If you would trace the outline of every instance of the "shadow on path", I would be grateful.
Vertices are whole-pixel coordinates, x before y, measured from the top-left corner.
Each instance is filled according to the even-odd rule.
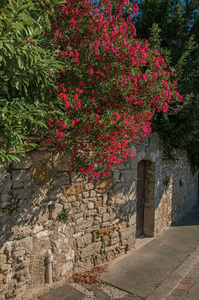
[[[186,215],[159,237],[153,240],[136,251],[132,251],[109,264],[108,271],[100,276],[103,281],[120,289],[138,296],[145,298],[148,296],[173,272],[184,262],[199,245],[199,204],[186,214]]]

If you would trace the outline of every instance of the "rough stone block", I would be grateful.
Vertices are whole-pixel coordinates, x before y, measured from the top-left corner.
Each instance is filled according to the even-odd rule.
[[[72,261],[68,261],[68,262],[62,265],[59,270],[59,276],[63,277],[61,276],[63,276],[69,271],[73,268],[73,262]]]
[[[7,274],[4,278],[4,284],[9,283],[11,281],[12,277],[12,273]],[[0,297],[0,299],[1,299],[1,298]]]
[[[102,200],[99,200],[94,203],[95,208],[97,208],[102,207],[102,203],[103,205]]]
[[[20,162],[18,163],[14,162],[11,164],[11,168],[16,170],[23,169],[27,169],[31,167],[32,165],[32,160],[30,156],[24,157],[19,156]]]
[[[14,227],[12,231],[13,231],[15,238],[16,239],[21,239],[26,237],[30,235],[31,233],[31,228],[28,226],[19,226]]]
[[[108,220],[107,222],[101,223],[101,228],[110,227],[111,225],[111,224]]]
[[[91,209],[93,210],[89,210],[85,211],[85,216],[87,217],[91,217],[97,215],[97,210],[95,209]]]
[[[94,260],[94,265],[97,266],[98,266],[104,263],[105,259],[104,261],[104,257],[100,254],[96,254],[98,255],[95,255]]]
[[[120,219],[119,218],[115,219],[115,220],[111,222],[111,225],[114,225],[119,223],[120,221]]]
[[[52,158],[52,153],[51,153],[44,151],[36,151],[30,155],[32,159],[33,163],[37,163],[42,161],[45,162],[50,161]]]
[[[125,170],[121,171],[121,175],[124,179],[125,182],[132,182],[133,179],[134,181],[137,177],[137,173],[132,172],[132,170],[126,170],[124,171]]]
[[[63,192],[65,197],[75,195],[81,193],[83,190],[83,183],[75,183],[77,184],[73,184],[66,188],[64,188]]]
[[[89,198],[89,191],[84,191],[82,194],[83,198]]]
[[[68,174],[67,172],[63,172],[62,174],[57,175],[56,179],[53,181],[53,185],[56,186],[64,186],[69,184],[70,183],[70,179]]]
[[[112,237],[110,238],[117,238],[119,235],[118,231],[113,231],[110,236]]]
[[[67,252],[65,254],[66,261],[72,260],[74,258],[75,254],[74,250],[71,248],[69,248]]]
[[[6,208],[10,203],[12,197],[11,194],[10,194],[7,192],[4,193],[3,191],[0,196],[0,208]]]
[[[120,239],[123,244],[123,241],[130,237],[130,236],[134,236],[136,231],[136,226],[134,225],[132,226],[131,226],[119,232]]]
[[[75,228],[75,232],[77,233],[82,231],[93,225],[93,218],[88,218],[90,219],[87,219],[82,222],[77,226]]]
[[[30,259],[26,259],[24,260],[17,266],[17,270],[19,271],[23,269],[28,268],[30,264]]]
[[[119,242],[118,244],[112,245],[108,247],[105,248],[105,252],[115,251],[114,250],[118,247],[119,247]]]
[[[115,180],[119,180],[120,176],[120,172],[118,171],[114,171],[113,174],[113,179]]]
[[[83,257],[88,257],[100,252],[101,247],[102,243],[100,241],[96,243],[94,243],[92,244],[87,246],[87,247],[81,249],[82,258]]]
[[[71,180],[72,183],[76,183],[84,181],[85,180],[81,177],[82,176],[74,172],[70,172],[70,176]]]
[[[35,254],[37,255],[34,255],[39,258],[44,257],[45,254],[46,256],[46,251],[48,250],[44,249],[39,252]]]
[[[78,261],[76,262],[74,272],[78,272],[88,270],[93,268],[93,258],[87,257],[86,259],[85,257],[83,261]]]
[[[77,247],[80,248],[84,246],[92,243],[92,236],[91,234],[87,234],[78,238],[77,239]]]
[[[102,215],[106,213],[107,211],[107,207],[99,207],[98,209],[99,215]]]
[[[2,268],[2,267],[6,262],[6,254],[5,256],[2,252],[2,254],[0,254],[0,268]]]
[[[12,172],[12,178],[13,184],[13,188],[20,188],[24,187],[24,183],[27,182],[31,183],[31,175],[30,171],[24,170],[19,170],[21,171],[15,170],[13,171]]]
[[[18,249],[14,251],[13,252],[13,257],[16,258],[23,257],[25,255],[26,251],[25,249],[19,249],[21,248]]]
[[[70,197],[65,197],[67,200],[67,202],[72,202],[73,204],[76,200],[76,196],[68,196]]]
[[[84,219],[83,218],[83,213],[82,216],[79,220],[78,218],[75,222],[77,226],[78,225],[82,223]]]
[[[76,239],[81,236],[84,235],[84,231],[80,232],[73,234],[73,238]]]
[[[111,238],[110,241],[110,245],[116,245],[117,243],[117,246],[120,240],[118,235],[117,237]]]
[[[105,204],[108,200],[108,193],[104,193],[103,196],[103,204]]]
[[[32,222],[35,223],[41,223],[47,221],[49,218],[49,212],[47,206],[46,208],[46,204],[42,209],[42,207],[36,207],[34,208],[34,212]],[[47,204],[49,203],[45,203]]]
[[[103,236],[102,241],[102,248],[106,248],[106,247],[110,246],[110,241],[109,236]]]
[[[0,287],[1,295],[6,295],[8,291],[8,283],[5,284],[3,283],[4,279],[4,275],[2,274],[0,274]]]
[[[69,163],[69,157],[67,155],[58,153],[54,155],[53,159],[53,163],[55,170],[65,172],[63,171],[68,171]]]
[[[97,225],[102,223],[102,217],[96,216],[94,218],[94,225]]]
[[[94,203],[92,202],[88,202],[88,209],[92,209],[90,210],[94,209]]]
[[[134,214],[129,217],[129,221],[128,225],[130,226],[136,224],[136,214]]]
[[[54,234],[54,231],[52,230],[47,230],[39,232],[34,236],[39,239],[40,238],[44,237],[48,237],[53,234]]]
[[[97,194],[95,190],[91,190],[90,193],[90,197],[93,198],[91,197],[96,197]]]
[[[22,239],[18,241],[15,241],[14,243],[14,247],[16,251],[19,248],[25,249],[26,253],[31,253],[33,248],[33,241],[32,237],[27,237]]]
[[[98,231],[100,226],[99,225],[95,225],[91,227],[89,227],[86,229],[84,231],[85,234],[90,233],[94,231]]]
[[[103,214],[102,218],[103,222],[109,221],[110,219],[110,214],[108,213],[104,213],[106,214]]]
[[[136,154],[136,150],[137,151],[135,146],[133,144],[131,147],[131,154],[132,152]]]
[[[102,237],[106,235],[108,235],[114,231],[114,226],[109,227],[103,228],[98,231],[97,236],[98,238]]]
[[[41,184],[47,182],[51,177],[51,169],[49,164],[47,163],[39,162],[41,163],[36,164],[35,169],[33,174],[35,181],[37,184]]]
[[[128,249],[126,250],[128,250],[132,249],[135,245],[135,241],[136,241],[135,235],[131,235],[133,236],[130,236],[127,240]]]
[[[80,213],[76,214],[75,213],[72,217],[73,222],[74,221],[79,220],[81,219],[83,222],[83,212]]]
[[[95,189],[94,188],[94,184],[92,183],[86,183],[85,186],[85,190],[87,191]]]
[[[117,170],[121,170],[125,169],[125,165],[126,164],[122,163],[118,165],[117,166]]]
[[[63,208],[62,204],[56,203],[56,204],[49,207],[49,219],[54,220],[56,220],[59,215],[61,212]]]
[[[130,169],[131,167],[132,171],[136,172],[137,170],[137,159],[135,155],[134,159],[131,160]]]
[[[100,180],[95,183],[95,188],[98,189],[108,189],[112,187],[114,182],[110,179],[106,179],[104,180]]]

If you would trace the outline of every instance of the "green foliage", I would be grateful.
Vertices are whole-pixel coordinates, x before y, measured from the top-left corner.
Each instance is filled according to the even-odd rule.
[[[163,138],[165,151],[170,158],[174,148],[181,149],[186,148],[195,169],[199,168],[199,84],[199,29],[199,0],[189,0],[185,1],[177,0],[143,0],[132,2],[139,2],[140,8],[140,12],[135,22],[137,30],[138,36],[142,38],[146,38],[150,39],[150,44],[158,49],[165,56],[168,67],[173,66],[177,71],[177,80],[180,94],[184,96],[180,109],[174,105],[170,110],[170,114],[157,113],[153,121],[153,129],[158,131]]]
[[[62,209],[61,213],[59,214],[58,219],[60,221],[67,221],[69,217],[69,213],[67,209]]]
[[[9,215],[13,215],[14,212],[18,211],[19,207],[20,200],[16,198],[14,198],[12,202],[8,205],[7,205],[5,209],[6,209]]]
[[[37,145],[29,142],[28,135],[40,130],[41,135],[45,133],[46,125],[45,121],[49,115],[55,113],[58,103],[54,103],[50,98],[46,99],[46,94],[48,94],[48,89],[53,87],[57,72],[63,68],[62,64],[56,59],[56,54],[53,50],[46,47],[47,43],[47,39],[41,33],[50,29],[50,25],[49,18],[53,18],[54,5],[64,1],[48,1],[48,5],[43,0],[7,0],[1,1],[0,8],[0,139],[1,143],[0,148],[0,164],[4,164],[17,159],[16,155],[20,154],[24,155],[27,150]]]

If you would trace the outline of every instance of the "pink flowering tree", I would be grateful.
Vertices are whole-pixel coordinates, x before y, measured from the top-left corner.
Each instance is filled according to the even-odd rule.
[[[109,0],[100,1],[82,0],[66,0],[64,5],[57,6],[56,19],[51,21],[51,31],[46,33],[47,39],[54,42],[48,45],[57,50],[57,59],[64,63],[64,68],[58,76],[54,89],[50,93],[50,97],[61,102],[63,106],[61,110],[64,115],[64,119],[51,117],[47,120],[50,134],[46,143],[55,146],[58,151],[67,151],[71,158],[70,170],[75,170],[89,176],[89,180],[96,179],[102,176],[106,176],[113,167],[125,161],[129,156],[133,158],[134,153],[131,153],[130,144],[138,142],[140,138],[148,135],[151,131],[151,121],[156,110],[166,113],[171,101],[180,101],[181,97],[176,89],[175,73],[171,70],[167,70],[165,62],[158,51],[149,47],[148,42],[136,38],[136,29],[132,23],[132,18],[138,11],[138,4],[131,4],[126,0],[113,1]]]

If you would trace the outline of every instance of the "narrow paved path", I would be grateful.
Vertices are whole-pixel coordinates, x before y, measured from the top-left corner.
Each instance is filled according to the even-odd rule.
[[[181,282],[193,268],[197,275],[198,270],[199,250],[199,206],[196,206],[179,221],[177,225],[172,227],[159,237],[136,251],[132,251],[116,260],[110,264],[107,272],[101,275],[101,279],[109,284],[127,292],[145,299],[156,300],[164,299],[170,295],[170,299],[172,299],[170,294],[173,293],[185,295],[187,292]],[[175,293],[173,289],[178,289]]]

